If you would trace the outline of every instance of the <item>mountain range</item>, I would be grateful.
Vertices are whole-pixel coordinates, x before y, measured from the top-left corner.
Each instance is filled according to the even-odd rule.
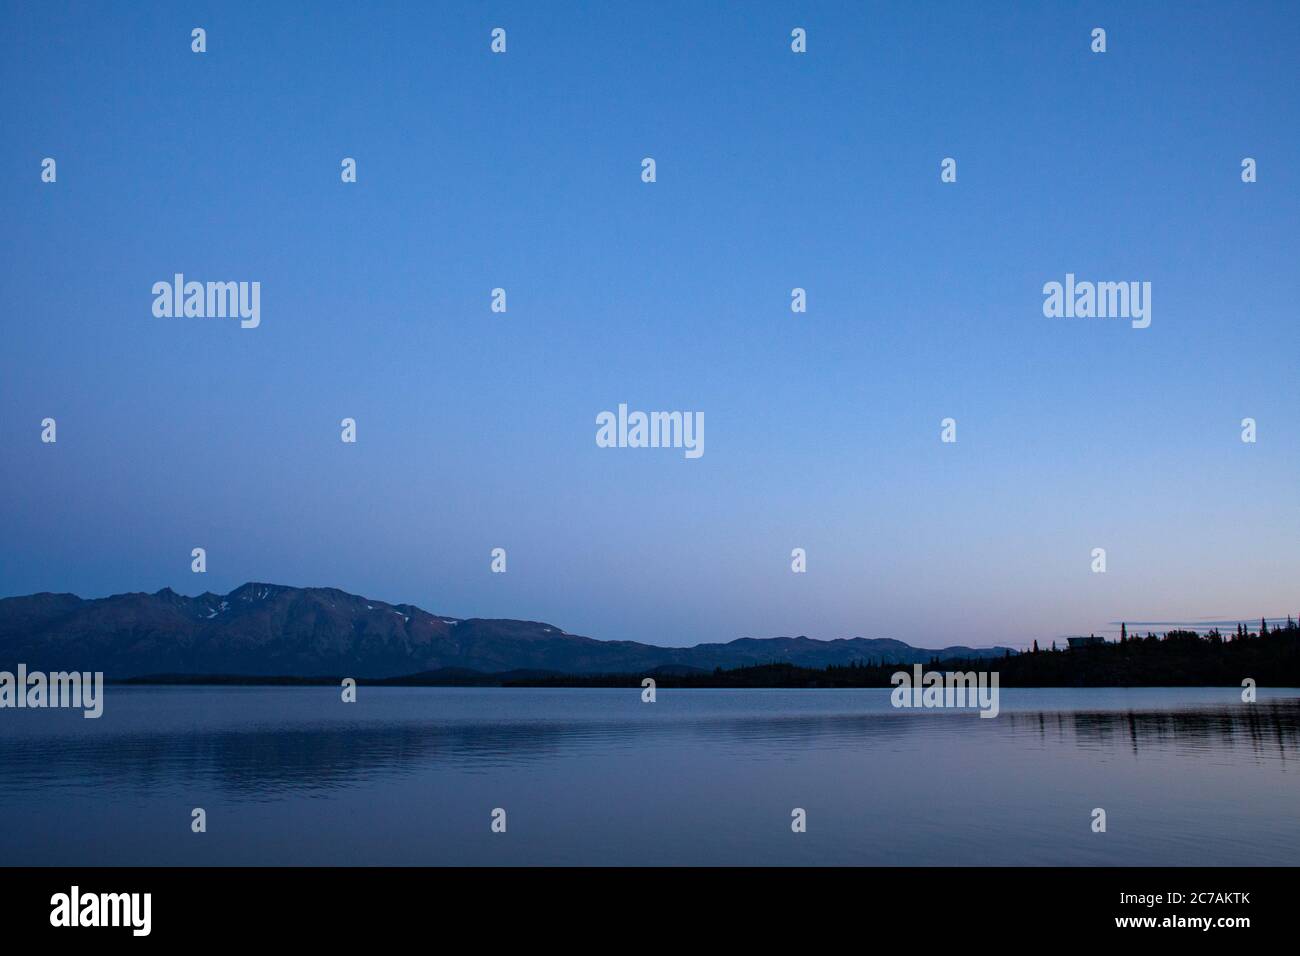
[[[1008,649],[953,646],[938,650],[917,648],[897,640],[860,638],[819,640],[802,637],[745,638],[690,647],[664,647],[628,641],[607,641],[571,634],[544,622],[441,616],[408,604],[390,604],[330,588],[302,588],[250,582],[224,595],[206,593],[190,598],[166,588],[155,593],[134,592],[97,599],[50,593],[0,599],[0,667],[11,668],[22,662],[34,670],[103,671],[110,680],[157,675],[206,675],[385,678],[453,668],[482,672],[530,671],[568,674],[641,673],[667,668],[680,673],[778,662],[816,668],[858,662],[913,664],[939,659],[1003,657]]]

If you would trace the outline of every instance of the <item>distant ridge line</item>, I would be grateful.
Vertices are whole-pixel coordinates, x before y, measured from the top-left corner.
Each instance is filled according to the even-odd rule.
[[[165,587],[154,593],[132,592],[91,599],[50,592],[0,599],[0,666],[22,663],[47,670],[98,670],[116,680],[154,675],[234,675],[299,679],[343,674],[357,678],[398,678],[455,667],[492,675],[513,671],[589,674],[637,673],[668,667],[708,671],[766,664],[790,664],[808,668],[869,663],[927,663],[933,660],[998,658],[1019,653],[1009,647],[921,649],[893,639],[842,638],[822,641],[806,637],[739,638],[725,643],[702,643],[686,648],[576,636],[545,622],[437,615],[411,604],[392,604],[330,587],[297,587],[250,581],[223,595],[208,591],[190,598]]]

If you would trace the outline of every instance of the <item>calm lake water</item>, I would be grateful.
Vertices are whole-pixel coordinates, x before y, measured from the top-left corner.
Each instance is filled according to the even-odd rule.
[[[0,711],[0,863],[21,864],[577,864],[1151,865],[1300,864],[1300,691],[1261,690],[1258,703],[1242,704],[1239,689],[1002,690],[1000,716],[981,720],[976,712],[894,710],[886,690],[660,690],[656,704],[641,703],[639,690],[360,688],[357,704],[342,704],[337,688],[109,688],[99,721],[68,711]],[[791,809],[807,810],[807,833],[791,833]],[[1107,810],[1107,833],[1090,832],[1093,807]],[[193,807],[207,810],[207,833],[189,830]],[[507,810],[507,833],[491,833],[491,812]]]

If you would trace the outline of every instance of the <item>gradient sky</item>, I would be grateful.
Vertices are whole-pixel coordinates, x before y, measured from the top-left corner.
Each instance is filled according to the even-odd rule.
[[[895,637],[917,645],[1027,643],[1132,620],[1259,619],[1300,608],[1300,429],[1297,425],[1300,103],[1294,71],[1300,20],[1295,4],[656,3],[316,4],[204,4],[0,4],[0,596],[47,590],[94,596],[129,590],[225,591],[248,580],[330,586],[451,615],[543,619],[576,634],[673,644],[779,635]],[[1151,281],[1154,321],[1140,332],[1122,320],[1044,319],[1041,287],[1070,271],[1082,279]],[[595,415],[618,406],[705,412],[705,454],[595,447]],[[263,324],[152,316],[151,286],[178,271],[195,280],[260,280]],[[509,53],[489,54],[492,27],[508,29]],[[1089,53],[1091,27],[1107,28],[1109,53]],[[489,573],[489,551],[508,548],[509,573]],[[809,53],[789,52],[792,27],[808,28]],[[341,157],[357,158],[359,183],[339,182]],[[209,53],[190,53],[191,27],[207,28]],[[942,417],[958,419],[958,444],[938,441]],[[508,289],[509,313],[488,311],[494,286]],[[809,313],[790,313],[793,286],[808,289]],[[1240,182],[1241,157],[1258,159],[1259,182]],[[207,548],[208,574],[190,573],[190,550]],[[958,183],[939,183],[943,157],[958,159]],[[58,419],[57,445],[39,442],[43,417]],[[1108,573],[1090,573],[1091,548],[1107,548]],[[338,440],[344,416],[358,420],[358,444]],[[808,574],[789,571],[794,546],[808,549]],[[44,156],[58,159],[58,183],[39,182]],[[643,156],[658,160],[658,183],[639,181]],[[1258,444],[1240,442],[1244,416],[1258,419]]]

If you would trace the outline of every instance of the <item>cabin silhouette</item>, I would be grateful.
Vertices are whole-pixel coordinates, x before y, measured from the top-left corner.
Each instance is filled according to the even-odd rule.
[[[1106,643],[1103,637],[1093,635],[1086,637],[1071,637],[1067,638],[1069,648],[1074,649],[1082,648]]]

